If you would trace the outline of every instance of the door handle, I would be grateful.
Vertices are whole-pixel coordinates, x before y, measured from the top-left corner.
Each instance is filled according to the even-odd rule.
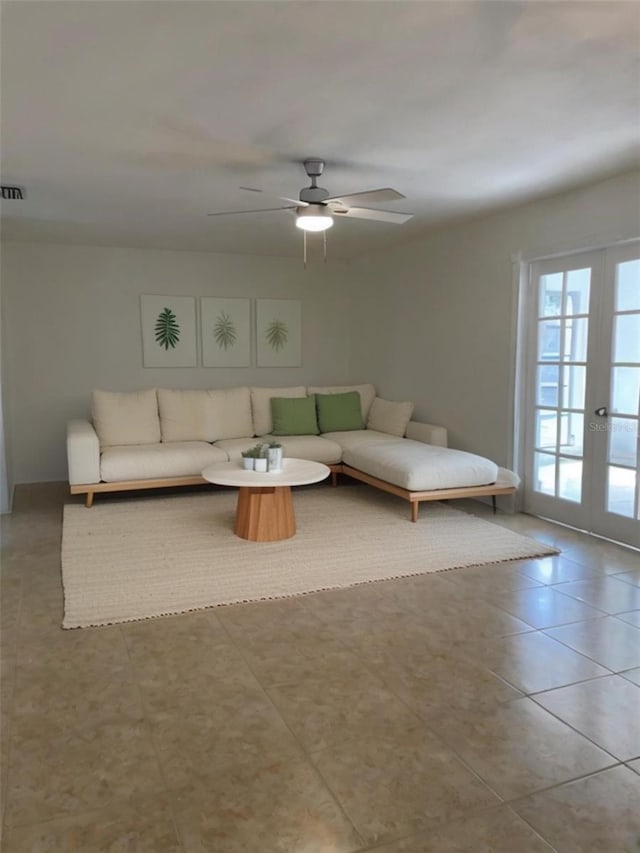
[[[601,417],[608,417],[608,408],[605,406],[596,409],[594,412],[595,415]]]

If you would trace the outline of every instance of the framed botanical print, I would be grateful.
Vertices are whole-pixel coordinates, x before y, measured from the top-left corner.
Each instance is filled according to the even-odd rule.
[[[276,299],[256,299],[256,343],[257,363],[259,367],[299,367],[302,362],[302,305],[300,300]]]
[[[144,295],[141,298],[141,319],[143,364],[144,368],[157,367],[195,367],[197,363],[195,305],[195,297]]]
[[[204,367],[248,367],[251,363],[251,302],[247,298],[201,297],[200,302],[201,333],[202,347],[202,362]]]

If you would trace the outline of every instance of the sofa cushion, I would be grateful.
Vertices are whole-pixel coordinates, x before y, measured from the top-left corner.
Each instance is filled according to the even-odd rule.
[[[367,428],[386,433],[400,437],[404,436],[412,414],[414,406],[412,402],[395,402],[376,397],[371,406],[367,422]]]
[[[162,437],[162,441],[203,441],[212,442],[220,439],[253,436],[253,423],[251,409],[250,390],[244,386],[230,389],[202,390],[158,389],[158,400]]]
[[[254,447],[258,443],[267,442],[267,438],[262,439],[258,442],[255,437],[247,437],[245,438],[226,439],[215,442],[214,447],[221,449],[226,453],[229,461],[241,460],[241,453]]]
[[[100,442],[100,446],[123,445],[140,445],[160,442],[161,436],[156,394],[155,389],[136,392],[113,392],[97,390],[92,391],[91,400],[92,421]]]
[[[366,423],[370,408],[376,395],[375,385],[369,384],[360,384],[358,385],[330,386],[309,386],[306,391],[310,394],[339,394],[357,390],[360,396],[363,421]]]
[[[336,431],[362,430],[365,425],[362,415],[360,395],[355,391],[342,393],[328,394],[315,394],[318,425],[320,433]]]
[[[265,436],[264,441],[276,440],[283,446],[283,457],[304,459],[330,465],[340,463],[342,458],[342,448],[335,441],[329,440],[324,436],[309,435],[281,436]]]
[[[315,395],[301,398],[272,397],[271,402],[273,427],[272,432],[275,436],[292,435],[317,435],[319,431],[318,427],[316,410]]]
[[[261,436],[271,432],[273,428],[272,414],[271,409],[271,397],[290,398],[306,397],[307,394],[305,386],[282,387],[281,388],[267,387],[263,388],[254,387],[250,389],[251,395],[251,404],[252,410],[254,435]]]
[[[412,491],[427,491],[493,484],[498,478],[498,467],[490,460],[467,452],[434,446],[407,439],[396,439],[388,442],[370,442],[344,450],[343,459],[345,464],[385,481]]]
[[[343,451],[348,448],[363,446],[366,443],[374,443],[378,441],[392,441],[396,438],[388,434],[367,429],[362,430],[342,431],[334,431],[322,434],[322,437],[332,441],[340,445]]]
[[[104,448],[101,457],[101,479],[106,482],[117,482],[129,480],[162,479],[164,478],[199,475],[207,465],[228,461],[227,454],[221,449],[204,442],[168,442],[137,446],[128,445]]]

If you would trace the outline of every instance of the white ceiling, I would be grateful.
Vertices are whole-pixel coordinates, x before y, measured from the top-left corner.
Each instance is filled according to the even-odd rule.
[[[206,212],[278,205],[273,196],[295,196],[308,183],[300,161],[317,155],[328,161],[322,184],[334,195],[385,186],[398,188],[408,199],[382,207],[415,212],[415,219],[403,226],[341,219],[328,234],[331,257],[345,258],[412,237],[435,223],[545,194],[636,166],[640,149],[640,4],[600,2],[304,2],[152,2],[72,2],[2,2],[2,181],[26,186],[27,200],[3,204],[3,238],[9,239],[289,255],[300,255],[302,238],[289,212],[210,218]],[[240,190],[240,185],[263,188],[265,196]]]

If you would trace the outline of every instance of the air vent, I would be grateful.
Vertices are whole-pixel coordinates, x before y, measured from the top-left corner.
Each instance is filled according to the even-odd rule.
[[[22,188],[15,186],[6,186],[2,185],[1,188],[1,198],[4,200],[24,200],[24,192]]]

